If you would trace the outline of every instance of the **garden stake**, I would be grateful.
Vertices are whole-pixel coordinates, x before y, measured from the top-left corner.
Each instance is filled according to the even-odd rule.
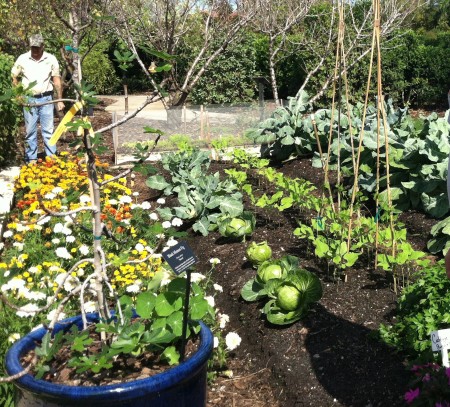
[[[360,162],[362,146],[364,135],[364,126],[366,118],[368,102],[371,80],[375,47],[376,31],[374,26],[372,41],[370,60],[368,75],[363,113],[361,124],[360,135],[359,139],[358,150],[356,160],[356,165],[354,168],[354,177],[353,184],[352,193],[349,210],[350,214],[349,227],[347,242],[347,247],[350,247],[351,239],[351,232],[352,218],[354,203],[356,198],[356,194],[358,186],[358,179]],[[376,237],[376,242],[378,241],[378,230],[377,228]],[[378,248],[376,243],[376,253],[377,253]]]
[[[181,342],[180,357],[180,361],[183,361],[185,357],[186,337],[187,328],[188,320],[188,316],[189,302],[191,283],[191,273],[190,268],[186,270],[186,285],[184,305],[183,315],[182,332]]]

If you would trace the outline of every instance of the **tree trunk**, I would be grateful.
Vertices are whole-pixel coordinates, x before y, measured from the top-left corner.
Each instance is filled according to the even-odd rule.
[[[276,107],[280,105],[279,101],[279,97],[278,93],[276,76],[275,67],[274,54],[273,50],[274,46],[273,42],[273,38],[271,35],[269,38],[269,70],[273,95],[274,100],[276,104]]]

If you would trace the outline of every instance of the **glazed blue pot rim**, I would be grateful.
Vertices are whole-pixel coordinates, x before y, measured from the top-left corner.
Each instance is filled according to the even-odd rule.
[[[70,394],[72,399],[92,399],[107,394],[113,395],[115,400],[125,400],[132,397],[137,392],[153,393],[166,391],[183,381],[187,374],[193,374],[204,367],[211,354],[213,347],[213,335],[209,328],[202,322],[198,321],[201,327],[200,336],[200,344],[196,353],[178,365],[163,372],[147,378],[110,385],[98,386],[71,386],[53,383],[36,379],[28,373],[13,382],[18,386],[34,393],[44,393],[50,397],[57,397]],[[39,328],[17,341],[8,351],[6,355],[6,370],[9,375],[13,375],[22,371],[23,367],[20,362],[20,357],[28,351],[34,348],[36,344],[48,331],[44,328]],[[55,327],[55,333],[62,329],[66,329],[72,325],[81,322],[81,317],[77,316],[60,321]],[[87,314],[88,322],[93,322],[99,319],[97,314]]]

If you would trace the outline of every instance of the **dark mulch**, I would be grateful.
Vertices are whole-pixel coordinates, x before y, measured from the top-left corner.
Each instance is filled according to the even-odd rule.
[[[374,269],[372,264],[360,264],[349,270],[347,282],[333,279],[325,266],[317,261],[303,243],[292,234],[297,214],[293,212],[282,213],[257,211],[257,228],[251,240],[258,242],[266,239],[276,257],[286,254],[298,255],[303,266],[317,273],[323,282],[324,294],[322,300],[314,306],[304,320],[287,327],[270,326],[262,317],[257,303],[247,303],[240,298],[240,288],[256,273],[244,259],[246,244],[224,241],[216,232],[204,237],[192,234],[188,241],[199,260],[197,267],[199,272],[207,272],[210,257],[218,257],[221,261],[213,275],[214,281],[223,286],[223,293],[216,295],[216,304],[220,312],[230,315],[230,322],[226,329],[238,332],[242,339],[241,345],[229,355],[229,367],[233,372],[233,377],[220,377],[208,387],[208,406],[230,407],[263,406],[403,406],[403,397],[409,378],[403,359],[374,338],[379,324],[393,321],[396,297],[391,283],[384,273]],[[430,228],[436,221],[414,212],[402,214],[402,220],[410,230],[410,238],[417,249],[424,249]],[[290,161],[278,169],[288,176],[305,178],[319,186],[322,181],[322,172],[311,167],[308,159]],[[100,107],[93,117],[95,128],[101,127],[111,119]],[[142,195],[151,196],[141,179],[140,187]],[[213,164],[213,169],[222,172],[226,164]],[[69,148],[65,140],[59,143],[59,150]],[[110,140],[110,133],[105,137]]]

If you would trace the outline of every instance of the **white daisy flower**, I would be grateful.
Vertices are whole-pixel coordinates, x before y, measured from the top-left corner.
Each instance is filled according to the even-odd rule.
[[[191,281],[195,283],[197,283],[205,279],[206,277],[206,276],[200,273],[194,272],[195,273],[191,273]]]
[[[78,249],[80,253],[84,256],[88,255],[89,253],[89,247],[87,245],[83,244],[84,245],[81,245]]]
[[[223,287],[221,285],[217,284],[213,284],[213,288],[217,291],[219,292],[223,292]]]
[[[17,316],[22,317],[32,317],[36,314],[39,309],[39,308],[36,304],[32,303],[29,303],[19,308],[19,309],[16,313]]]
[[[226,314],[219,314],[219,327],[222,329],[224,329],[226,325],[229,321],[230,319],[228,315]]]
[[[140,290],[140,285],[135,283],[126,287],[126,291],[130,293],[138,293]]]
[[[168,247],[172,247],[176,245],[178,243],[177,240],[173,239],[175,238],[170,237],[166,243]]]
[[[97,310],[96,302],[92,301],[88,301],[84,303],[84,309],[86,313],[94,312],[98,311]]]
[[[115,199],[109,199],[108,203],[111,205],[117,205],[118,203],[119,202]]]
[[[55,198],[56,198],[56,194],[49,192],[50,193],[46,193],[44,196],[45,199],[52,200]]]
[[[216,265],[221,263],[220,259],[216,258],[212,258],[208,261],[213,265]]]
[[[64,192],[64,189],[60,187],[56,186],[58,187],[53,188],[52,192],[55,194],[58,194]]]
[[[154,213],[152,213],[149,215],[150,219],[155,220],[155,221],[159,219],[158,214],[153,212]]]
[[[151,204],[147,201],[145,201],[141,204],[141,208],[145,210],[149,210],[151,208]]]
[[[217,348],[219,345],[219,341],[218,337],[214,337],[213,340],[214,340],[213,345],[214,348]]]
[[[172,226],[170,221],[165,221],[162,223],[162,227],[165,229],[167,229],[171,227]]]
[[[183,222],[180,218],[176,217],[174,218],[173,218],[171,222],[172,224],[172,226],[177,227],[182,226]]]
[[[54,238],[50,241],[54,244],[57,245],[60,243],[60,239],[56,238]]]
[[[215,303],[214,297],[210,296],[205,296],[204,298],[208,303],[211,307],[214,307]]]
[[[11,230],[7,230],[9,231],[6,231],[3,235],[4,238],[8,238],[13,236],[13,232]]]
[[[24,244],[19,242],[14,242],[13,245],[15,247],[19,250],[17,251],[23,251]]]
[[[72,256],[65,247],[60,247],[55,250],[57,256],[64,259],[71,259],[72,257]]]
[[[82,194],[79,198],[81,204],[86,204],[91,202],[91,200],[90,196],[89,196],[85,194],[83,196]]]
[[[234,332],[231,332],[227,334],[225,338],[226,345],[228,350],[233,350],[237,348],[239,346],[241,342],[241,338],[238,334]]]
[[[17,224],[16,230],[19,232],[24,232],[30,230],[29,226],[27,225],[23,225],[19,223],[20,224]]]
[[[69,236],[66,238],[66,242],[68,243],[72,243],[75,242],[76,238],[73,236]]]
[[[62,233],[63,229],[64,229],[64,225],[61,223],[56,223],[53,229],[54,234],[55,233]]]
[[[165,204],[165,202],[166,202],[164,198],[159,198],[157,201],[157,203],[161,205]]]
[[[145,249],[143,245],[141,243],[137,243],[139,244],[136,244],[135,248],[138,252],[139,253],[140,253]]]
[[[37,222],[38,223],[36,224],[40,226],[45,224],[49,222],[51,218],[50,216],[47,216]]]
[[[47,314],[47,320],[52,321],[53,321],[53,319],[57,310],[55,309],[51,311]],[[66,314],[62,312],[60,312],[58,316],[57,321],[59,321],[65,318],[66,316]]]
[[[126,195],[125,195],[121,197],[120,196],[119,202],[122,204],[127,204],[132,202],[132,198],[130,196]]]
[[[64,226],[61,232],[65,235],[67,236],[72,234],[72,230],[69,228],[65,226]]]

